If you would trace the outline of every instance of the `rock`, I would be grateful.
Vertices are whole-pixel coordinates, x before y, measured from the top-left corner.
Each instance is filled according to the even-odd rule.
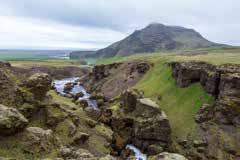
[[[70,93],[74,86],[74,83],[70,82],[69,82],[64,85],[64,89],[63,92],[66,93]]]
[[[43,100],[41,99],[45,98],[46,94],[50,89],[51,87],[51,83],[52,81],[49,75],[44,73],[37,73],[33,75],[24,83],[27,88],[33,93],[34,98],[38,100]]]
[[[88,107],[88,101],[86,99],[82,99],[75,102],[80,105],[80,106],[84,108]]]
[[[153,145],[149,145],[147,149],[148,150],[148,154],[151,155],[155,155],[160,153],[164,151],[162,147],[160,145],[154,144]]]
[[[194,140],[193,143],[194,147],[207,147],[208,144],[206,142],[199,140]]]
[[[113,132],[111,128],[103,124],[100,124],[95,127],[95,128],[99,135],[103,136],[107,141],[111,143],[113,139]]]
[[[164,153],[161,153],[155,156],[150,157],[149,159],[152,160],[186,160],[188,159],[183,156],[175,153],[162,152]]]
[[[227,74],[222,74],[221,76],[219,88],[219,99],[217,103],[215,105],[215,118],[219,123],[226,124],[232,124],[235,126],[240,126],[240,100],[240,73],[225,73]]]
[[[0,104],[0,135],[10,135],[15,133],[25,128],[28,123],[28,121],[17,109],[13,108],[9,108],[5,106]]]
[[[114,136],[115,143],[114,147],[117,151],[123,149],[127,143],[131,143],[143,151],[147,151],[149,153],[148,149],[150,149],[151,153],[156,152],[161,146],[163,150],[167,149],[171,143],[171,129],[168,118],[165,114],[155,102],[147,98],[137,98],[138,96],[134,94],[129,90],[122,94],[122,108],[124,112],[124,118],[114,117],[112,119],[112,123],[111,125],[114,131],[115,131]],[[159,148],[155,146],[155,149],[153,146],[155,145],[159,145]],[[131,103],[127,102],[130,101]]]
[[[99,160],[96,157],[91,154],[88,150],[84,149],[78,149],[71,147],[72,148],[64,147],[65,146],[61,147],[59,153],[60,151],[60,155],[65,159],[70,160],[76,160],[74,159],[81,160]]]
[[[82,92],[77,93],[76,95],[74,95],[73,99],[74,97],[74,101],[75,101],[84,96],[84,93]]]
[[[95,80],[99,80],[104,78],[108,76],[109,74],[109,68],[110,70],[109,66],[103,65],[97,65],[96,67],[95,65],[92,71],[92,75],[93,75]]]
[[[136,106],[138,95],[135,91],[131,90],[128,90],[124,92],[121,96],[122,105],[123,109],[126,113],[134,111],[134,110]]]
[[[64,158],[70,157],[73,153],[71,152],[73,152],[72,149],[64,146],[61,146],[60,151],[59,151],[61,156]]]
[[[53,131],[49,129],[47,130],[41,129],[43,128],[35,127],[28,127],[23,134],[23,140],[24,150],[27,152],[32,153],[36,153],[47,152],[47,153],[51,152],[52,149],[56,147],[57,143],[57,141],[53,134]]]
[[[136,69],[138,72],[138,73],[143,74],[145,74],[150,68],[149,64],[147,63],[141,62],[137,64]]]
[[[145,150],[147,150],[149,145],[154,144],[158,144],[165,149],[168,148],[171,143],[171,129],[168,118],[164,112],[160,110],[159,106],[154,102],[149,99],[144,98],[146,99],[139,99],[137,102],[136,108],[134,112],[133,116],[137,118],[134,119],[134,139],[133,144],[144,151]]]
[[[76,157],[76,159],[79,159],[82,160],[80,159],[85,160],[97,160],[97,158],[92,155],[88,150],[82,149],[78,149],[76,152],[75,150],[74,157]]]
[[[107,156],[99,158],[99,160],[118,160],[116,158],[110,155],[107,155]]]
[[[53,127],[57,126],[57,124],[65,119],[68,115],[68,114],[64,112],[65,111],[61,109],[59,105],[60,104],[54,104],[50,105],[50,106],[46,108],[46,122],[49,126]]]
[[[97,122],[91,119],[87,119],[86,122],[89,127],[94,128],[97,124]]]
[[[213,114],[212,109],[214,107],[208,104],[204,104],[199,110],[195,117],[195,121],[198,123],[202,123],[206,121],[208,121],[213,118]]]
[[[95,109],[92,107],[88,107],[84,108],[84,110],[87,114],[88,116],[97,121],[98,120],[99,120],[100,115],[101,117],[101,112],[100,111]]]
[[[89,134],[81,132],[77,132],[75,136],[74,135],[73,143],[76,145],[81,145],[85,144],[85,143],[89,138]]]
[[[110,109],[105,109],[101,112],[101,116],[99,117],[99,121],[105,124],[110,125],[111,125],[112,117],[112,110]]]
[[[121,153],[120,157],[123,159],[128,159],[129,158],[130,160],[130,157],[134,157],[135,153],[133,152],[134,151],[129,148],[125,148]],[[136,158],[135,157],[135,159],[136,159]]]

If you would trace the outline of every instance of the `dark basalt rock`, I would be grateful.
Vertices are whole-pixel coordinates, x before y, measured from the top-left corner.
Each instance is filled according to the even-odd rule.
[[[48,74],[42,73],[37,73],[29,77],[29,79],[24,82],[24,86],[28,89],[29,89],[30,92],[32,92],[35,99],[40,100],[44,99],[46,97],[46,93],[50,90],[51,86],[52,79],[51,78]]]
[[[26,127],[26,126],[28,123],[28,121],[17,109],[13,108],[9,108],[5,106],[0,104],[0,135],[9,135],[14,134],[20,130],[21,130]]]
[[[112,123],[112,127],[115,132],[115,140],[116,140],[115,144],[116,148],[121,149],[128,143],[130,143],[141,149],[141,150],[150,154],[155,152],[153,151],[153,147],[148,147],[150,146],[159,145],[164,150],[168,149],[171,143],[171,130],[169,122],[164,112],[160,110],[160,107],[156,103],[151,100],[147,98],[137,98],[141,97],[132,91],[128,90],[122,94],[122,103],[121,107],[124,112],[124,118],[120,117],[114,117]]]
[[[214,110],[205,107],[199,111],[199,116],[197,117],[197,121],[202,121],[203,119],[207,120],[211,117],[223,124],[231,124],[239,126],[240,118],[240,114],[239,116],[240,110],[239,108],[240,104],[240,65],[227,64],[218,66],[211,65],[204,62],[174,62],[169,64],[172,66],[173,72],[173,76],[176,80],[177,84],[181,87],[186,87],[195,82],[200,82],[203,86],[206,92],[216,97],[216,102],[214,105]]]
[[[57,143],[56,137],[54,137],[53,132],[53,131],[49,129],[47,130],[37,127],[28,127],[23,134],[22,138],[22,142],[24,146],[24,150],[27,152],[32,153],[41,153],[45,152],[46,153],[50,153],[53,148],[56,147]]]
[[[74,86],[74,83],[70,82],[68,83],[66,83],[64,87],[64,93],[70,93]]]
[[[234,159],[238,153],[237,151],[240,147],[239,138],[240,134],[238,130],[240,126],[240,65],[228,64],[217,66],[212,65],[201,62],[174,62],[170,64],[173,70],[173,76],[176,80],[177,84],[181,87],[186,87],[195,82],[199,82],[203,86],[207,93],[213,95],[216,99],[213,105],[204,105],[198,112],[195,119],[198,124],[199,128],[199,132],[202,138],[206,140],[208,146],[203,146],[197,147],[197,154],[189,152],[187,154],[193,155],[198,157],[202,159]]]

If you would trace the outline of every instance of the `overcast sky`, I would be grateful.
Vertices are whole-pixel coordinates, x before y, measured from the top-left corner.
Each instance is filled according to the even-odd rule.
[[[220,43],[225,43],[233,45],[240,45],[240,0],[147,0],[0,0],[0,48],[21,49],[94,49],[104,47],[123,38],[135,30],[144,27],[148,24],[154,22],[162,23],[168,25],[175,25],[193,28],[202,34],[206,38],[212,41]]]

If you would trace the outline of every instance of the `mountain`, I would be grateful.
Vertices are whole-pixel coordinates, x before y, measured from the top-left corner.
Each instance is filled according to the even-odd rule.
[[[138,53],[146,53],[160,51],[170,51],[183,50],[192,49],[205,48],[219,46],[221,45],[216,43],[209,41],[202,36],[197,32],[195,30],[177,26],[168,26],[158,23],[154,23],[149,25],[145,28],[141,30],[137,30],[130,35],[124,39],[109,46],[103,49],[98,50],[95,54],[96,57],[103,57],[122,56],[126,56]]]

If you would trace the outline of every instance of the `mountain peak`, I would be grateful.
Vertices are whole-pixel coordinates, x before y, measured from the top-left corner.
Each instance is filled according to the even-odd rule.
[[[215,46],[219,45],[218,44],[211,42],[204,38],[197,32],[195,30],[182,27],[178,26],[169,26],[159,23],[151,23],[146,27],[140,30],[136,31],[121,41],[113,44],[106,48],[97,51],[95,56],[105,57],[109,57],[118,55],[119,56],[125,56],[140,53],[147,53],[161,51],[171,51],[191,49],[204,48]]]

